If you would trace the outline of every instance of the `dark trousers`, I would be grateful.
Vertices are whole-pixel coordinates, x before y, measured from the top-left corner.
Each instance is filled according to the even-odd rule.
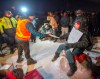
[[[31,41],[35,43],[36,41],[36,37],[32,35],[31,36]]]
[[[5,43],[4,39],[0,33],[0,49],[1,53],[0,54],[2,53],[2,44]]]
[[[24,42],[22,41],[18,43],[18,58],[21,58],[22,57],[22,53],[24,49],[26,59],[29,59],[30,57],[30,52],[29,45],[29,41]]]
[[[75,48],[74,48],[72,52],[71,52],[69,47],[65,47],[64,43],[63,45],[62,43],[58,48],[56,52],[56,53],[60,53],[59,54],[63,51],[61,50],[66,50],[66,57],[69,63],[74,63],[74,57],[75,55],[79,55],[79,54],[83,53],[84,50],[83,49]]]
[[[57,37],[57,29],[53,29],[53,35],[56,35]],[[54,38],[54,40],[57,40],[57,38]]]
[[[13,51],[16,46],[15,38],[10,36],[4,36],[4,39],[7,44],[10,48],[10,51]]]
[[[15,35],[15,28],[12,28],[8,29],[3,30],[5,31],[5,35],[4,38],[10,48],[11,51],[13,51],[16,46]]]

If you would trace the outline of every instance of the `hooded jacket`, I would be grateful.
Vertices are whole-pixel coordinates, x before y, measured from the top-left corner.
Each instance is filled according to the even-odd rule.
[[[80,22],[80,26],[79,31],[81,31],[83,34],[81,38],[80,38],[78,42],[74,43],[67,43],[66,41],[65,46],[68,46],[70,48],[79,48],[83,50],[87,48],[91,45],[91,42],[88,34],[87,27],[87,22],[85,18],[83,17],[77,17],[75,20],[74,25],[76,22]],[[73,38],[73,40],[74,40],[74,39]]]

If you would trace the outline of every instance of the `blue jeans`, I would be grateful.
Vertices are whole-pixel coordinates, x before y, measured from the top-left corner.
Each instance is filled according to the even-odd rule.
[[[65,44],[61,44],[58,48],[56,52],[57,53],[59,53],[60,54],[62,50],[66,50],[66,57],[69,63],[74,63],[74,57],[75,55],[79,55],[79,54],[83,53],[84,50],[79,48],[74,48],[72,52],[71,52],[69,47],[65,47]]]

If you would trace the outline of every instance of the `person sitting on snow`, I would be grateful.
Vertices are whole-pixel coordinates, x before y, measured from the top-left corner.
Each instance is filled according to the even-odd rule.
[[[73,75],[77,69],[74,59],[75,54],[76,55],[80,55],[79,54],[83,53],[83,52],[86,48],[90,46],[91,42],[90,44],[90,40],[88,34],[86,30],[87,28],[86,24],[86,20],[83,16],[83,11],[81,10],[77,10],[76,12],[76,16],[77,16],[75,20],[74,25],[73,25],[76,30],[78,30],[83,33],[83,34],[79,40],[78,42],[73,43],[69,43],[65,42],[65,43],[60,45],[56,51],[54,56],[52,60],[54,63],[55,59],[56,61],[59,56],[62,50],[65,50],[66,52],[66,57],[68,61],[70,68],[70,69],[67,73],[67,74],[69,77]],[[70,48],[73,48],[72,52],[71,50],[70,52]],[[60,37],[61,38],[64,36]]]

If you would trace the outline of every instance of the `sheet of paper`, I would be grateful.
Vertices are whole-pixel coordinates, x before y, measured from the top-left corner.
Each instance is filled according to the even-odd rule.
[[[68,43],[73,43],[78,42],[78,41],[81,37],[83,34],[83,33],[78,30],[76,30],[73,26],[73,28],[69,35],[68,39]]]
[[[1,67],[0,70],[7,69],[12,65],[5,65]]]
[[[73,43],[78,42],[78,41],[81,37],[83,34],[83,33],[78,30],[76,30],[73,26],[73,28],[70,33],[68,39],[68,43]],[[70,48],[71,53],[73,50],[73,48]]]

